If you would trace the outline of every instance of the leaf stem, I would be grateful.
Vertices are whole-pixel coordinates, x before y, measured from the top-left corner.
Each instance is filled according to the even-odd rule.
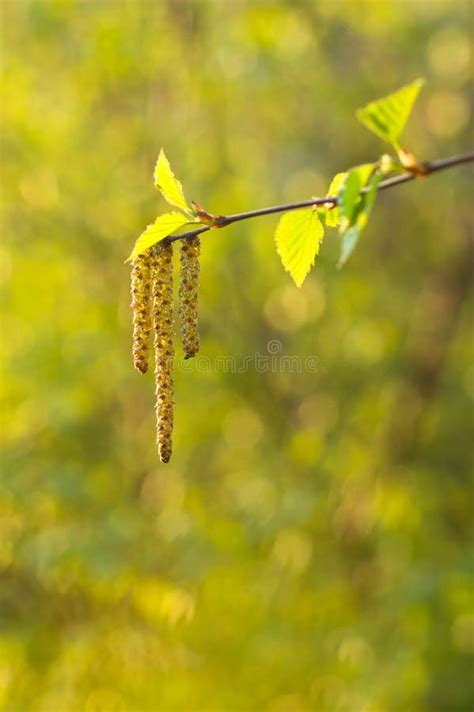
[[[235,214],[218,216],[214,226],[204,225],[191,231],[167,237],[162,241],[170,243],[182,239],[188,239],[213,229],[222,228],[234,223],[256,217],[290,211],[315,206],[323,206],[327,204],[338,205],[338,197],[331,196],[310,198],[309,200],[267,207]],[[379,185],[378,190],[384,190],[410,181],[420,177],[426,177],[433,173],[466,163],[474,162],[474,151],[463,154],[442,159],[423,163],[425,174],[420,176],[408,171],[400,175],[385,179]],[[367,192],[368,188],[364,188],[361,192]]]

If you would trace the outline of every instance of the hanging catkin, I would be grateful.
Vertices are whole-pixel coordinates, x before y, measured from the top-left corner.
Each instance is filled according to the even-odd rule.
[[[133,345],[132,349],[134,366],[142,374],[146,373],[148,366],[151,324],[151,265],[153,258],[151,250],[136,257],[133,261],[131,275],[131,288],[132,300],[131,304],[133,316]]]
[[[179,289],[179,309],[180,327],[182,344],[186,360],[198,354],[200,343],[198,328],[198,301],[200,242],[200,238],[196,236],[181,241],[180,260],[181,267]]]
[[[155,332],[155,368],[156,402],[157,444],[161,461],[165,463],[170,460],[172,449],[172,436],[174,413],[174,392],[173,369],[174,352],[173,305],[173,251],[172,244],[164,243],[155,247],[155,253],[153,261],[153,324]]]

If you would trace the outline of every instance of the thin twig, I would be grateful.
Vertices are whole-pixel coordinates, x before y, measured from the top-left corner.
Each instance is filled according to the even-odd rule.
[[[309,200],[268,207],[216,218],[216,225],[203,225],[191,231],[167,237],[162,241],[171,243],[177,240],[190,238],[213,229],[222,228],[234,223],[256,217],[316,206],[338,205],[338,197],[329,196],[315,198]],[[425,177],[433,173],[466,163],[474,162],[474,152],[469,152],[464,154],[430,162],[426,162],[422,164],[424,172],[423,176],[419,176],[415,173],[409,172],[386,179],[379,184],[378,190],[384,190],[410,181],[416,178]],[[366,188],[361,191],[366,192]]]

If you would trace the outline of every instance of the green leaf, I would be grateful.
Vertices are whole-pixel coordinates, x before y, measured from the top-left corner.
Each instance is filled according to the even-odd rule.
[[[371,102],[356,112],[357,118],[370,130],[378,136],[392,144],[395,148],[399,148],[399,139],[411,112],[420,90],[424,83],[424,79],[418,79],[413,82],[404,86],[397,91],[379,100]]]
[[[315,209],[309,208],[285,213],[280,219],[276,230],[275,237],[278,253],[281,258],[284,267],[291,275],[296,285],[300,287],[314,262],[315,257],[319,250],[320,243],[323,237],[324,230]]]
[[[345,231],[351,223],[356,207],[360,199],[361,190],[366,184],[374,170],[375,164],[370,163],[357,166],[349,170],[346,174],[344,182],[339,193],[339,212],[342,231]]]
[[[347,175],[347,172],[342,172],[335,175],[330,184],[327,195],[333,197],[338,197]],[[339,210],[337,206],[330,208],[329,207],[325,213],[325,222],[328,227],[337,227],[340,221]]]
[[[154,171],[154,184],[160,191],[167,202],[189,213],[191,209],[184,196],[183,189],[181,183],[177,180],[172,171],[169,162],[164,153],[163,149],[161,149]]]
[[[127,261],[133,260],[136,257],[144,252],[150,247],[190,222],[189,218],[180,213],[172,212],[158,216],[154,223],[148,226],[144,232],[140,235],[135,244],[131,254]]]
[[[352,220],[348,223],[346,228],[341,232],[342,236],[341,255],[338,264],[339,269],[344,265],[352,253],[359,239],[361,232],[367,224],[370,213],[377,193],[378,187],[382,177],[379,172],[374,172],[370,178],[367,188],[367,192],[361,194],[360,199],[352,215]]]
[[[360,229],[358,225],[354,225],[347,229],[343,236],[341,248],[341,253],[340,258],[338,262],[338,267],[341,268],[346,262],[352,253],[358,241],[360,234]]]

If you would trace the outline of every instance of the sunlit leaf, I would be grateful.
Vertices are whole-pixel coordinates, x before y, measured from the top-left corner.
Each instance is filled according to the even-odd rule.
[[[177,212],[174,212],[161,215],[156,219],[154,223],[148,226],[144,232],[140,235],[135,244],[131,254],[127,261],[132,260],[140,254],[144,252],[150,247],[190,222],[189,218]]]
[[[185,199],[182,186],[180,182],[174,175],[162,148],[160,152],[155,168],[154,175],[154,184],[160,191],[167,202],[185,211],[190,211],[190,207]]]
[[[315,257],[319,250],[320,243],[323,237],[324,230],[316,211],[311,208],[285,213],[280,219],[275,235],[277,251],[281,258],[284,268],[289,272],[297,286],[300,287],[314,262]]]
[[[337,197],[345,180],[347,173],[342,172],[335,175],[330,184],[327,195],[333,197]],[[325,222],[328,227],[337,227],[340,221],[339,210],[337,205],[331,208],[328,208],[325,214]]]
[[[409,117],[420,90],[424,83],[424,79],[418,79],[413,82],[404,86],[397,91],[379,100],[371,102],[356,112],[357,118],[371,131],[384,140],[399,148],[399,139]]]

